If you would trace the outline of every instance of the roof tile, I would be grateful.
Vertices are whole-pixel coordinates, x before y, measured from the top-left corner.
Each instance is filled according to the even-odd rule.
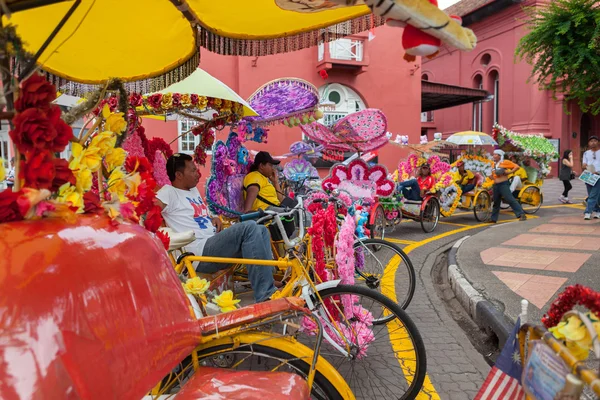
[[[461,17],[466,15],[475,10],[489,3],[491,3],[495,0],[462,0],[443,10],[449,15],[457,15]]]

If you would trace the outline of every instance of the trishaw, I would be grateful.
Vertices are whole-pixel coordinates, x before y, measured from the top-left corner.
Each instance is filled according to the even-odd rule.
[[[472,151],[463,154],[452,164],[453,170],[457,170],[457,164],[460,162],[464,163],[465,170],[471,171],[475,177],[475,188],[471,191],[465,193],[461,193],[461,199],[457,208],[462,210],[473,211],[475,217],[477,221],[482,222],[488,221],[491,215],[492,207],[491,181],[487,179],[491,174],[492,169],[494,165],[493,161],[489,155],[482,152],[476,154]]]
[[[543,203],[543,196],[542,189],[544,178],[550,174],[551,168],[550,163],[558,158],[558,154],[552,143],[541,134],[522,134],[511,131],[499,125],[497,123],[494,127],[493,133],[500,146],[505,152],[505,157],[516,157],[516,161],[527,171],[527,179],[522,182],[522,186],[514,196],[521,204],[525,213],[530,214],[534,214],[539,210]],[[532,160],[538,165],[537,169],[529,164]],[[508,205],[503,205],[502,208],[508,208]]]

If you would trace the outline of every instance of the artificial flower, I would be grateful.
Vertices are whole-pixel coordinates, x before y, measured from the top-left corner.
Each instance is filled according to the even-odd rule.
[[[181,94],[177,93],[173,93],[172,96],[172,106],[177,108],[181,106]]]
[[[150,107],[156,109],[160,109],[162,105],[162,99],[163,95],[159,93],[157,93],[147,97],[147,102]]]
[[[111,112],[114,112],[118,107],[119,100],[116,95],[112,95],[107,99],[107,103],[109,107]]]
[[[116,220],[121,217],[120,207],[121,203],[117,200],[113,200],[115,201],[106,201],[102,203],[102,206],[107,214],[111,220]]]
[[[53,180],[55,176],[54,166],[51,153],[47,151],[38,151],[27,153],[26,158],[21,159],[19,174],[19,179],[24,180],[24,186],[35,189],[49,189],[52,185]]]
[[[213,109],[219,110],[222,104],[222,100],[219,98],[211,98],[211,105]],[[200,107],[200,102],[199,105]]]
[[[161,106],[163,109],[167,109],[171,107],[172,105],[172,94],[170,93],[165,93],[162,95]]]
[[[191,94],[190,96],[190,100],[191,104],[195,106],[198,105],[198,104],[200,100],[199,98],[201,97],[196,94]]]
[[[84,208],[83,196],[77,189],[77,188],[69,183],[66,183],[59,188],[57,200],[62,203],[69,204],[76,208],[78,213],[83,212]]]
[[[142,140],[138,133],[139,132],[134,132],[125,139],[122,144],[122,148],[127,151],[128,155],[134,157],[145,157],[145,154]]]
[[[75,171],[75,185],[78,191],[82,192],[86,192],[90,190],[92,186],[93,182],[93,175],[91,170],[87,168],[80,168]]]
[[[128,186],[126,180],[126,175],[121,168],[116,168],[112,170],[109,176],[107,184],[107,191],[117,196],[121,201],[125,201],[125,195],[128,189]]]
[[[191,106],[192,105],[191,96],[188,94],[181,94],[180,102],[181,106],[182,107],[186,108]]]
[[[149,160],[145,157],[131,156],[127,156],[125,163],[125,169],[128,173],[137,172],[143,173],[144,172],[152,172],[152,167],[150,164]]]
[[[99,155],[103,157],[110,151],[115,147],[116,141],[116,136],[113,132],[109,131],[105,131],[95,135],[92,139],[90,145],[92,147],[97,147],[99,150]]]
[[[17,199],[22,195],[22,191],[16,192],[11,191],[13,190],[5,190],[0,193],[0,223],[7,222],[22,220],[23,216],[17,203]]]
[[[102,211],[102,207],[99,195],[91,191],[89,191],[84,194],[83,198],[84,204],[84,213],[98,213]]]
[[[55,125],[60,119],[55,117],[57,106],[55,106],[46,111],[34,108],[30,108],[20,113],[16,114],[13,120],[14,129],[9,132],[11,138],[21,153],[31,152],[37,149],[41,150],[58,151],[62,151],[72,136],[72,131],[65,130],[62,124],[59,124],[62,130],[58,132]],[[58,116],[60,116],[60,109],[58,109]]]
[[[200,109],[204,109],[207,107],[208,103],[208,99],[204,96],[199,96],[198,98],[197,107]]]
[[[96,147],[90,146],[88,148],[84,148],[83,146],[78,143],[73,143],[71,148],[72,154],[72,158],[69,164],[69,168],[73,171],[77,171],[83,168],[89,169],[93,172],[95,172],[100,168],[102,159],[100,155],[100,149]]]
[[[153,206],[147,214],[144,221],[144,226],[149,232],[155,233],[159,229],[163,222],[161,211],[163,210],[158,206]]]
[[[0,181],[4,181],[6,177],[6,174],[4,164],[4,160],[0,158]]]
[[[146,153],[148,160],[153,164],[155,152],[158,150],[161,151],[166,159],[173,155],[173,151],[170,146],[164,139],[157,137],[153,137],[148,143],[148,150]]]
[[[126,151],[121,148],[114,148],[106,155],[105,160],[107,169],[109,172],[113,170],[122,166],[125,162],[127,155]]]
[[[28,188],[24,188],[21,192],[21,195],[17,199],[17,204],[19,208],[20,213],[26,219],[32,219],[36,218],[36,207],[45,200],[49,198],[51,194],[49,190],[45,189],[40,190]]]
[[[166,251],[168,251],[170,247],[170,236],[166,232],[159,230],[156,233],[156,237],[161,241]]]
[[[153,168],[152,166],[153,172],[153,176],[155,180],[157,185],[160,186],[170,185],[171,183],[167,173],[166,166],[166,160],[160,151],[157,150],[154,159]]]
[[[126,219],[135,222],[139,222],[139,219],[135,211],[135,205],[131,202],[125,202],[120,204],[120,211],[122,216]]]
[[[198,296],[203,294],[208,290],[210,286],[210,282],[208,280],[199,278],[197,275],[196,277],[187,279],[183,286],[186,293],[194,295],[198,295]],[[161,231],[158,231],[157,234],[162,233]]]
[[[56,99],[57,92],[55,86],[51,84],[41,75],[36,73],[24,81],[20,85],[19,95],[15,103],[15,110],[21,112],[29,108],[44,108],[48,107],[50,103]]]
[[[121,112],[117,113],[112,113],[106,118],[105,127],[106,130],[117,133],[119,136],[127,127],[127,123],[123,117],[124,114]]]
[[[137,93],[132,93],[129,97],[129,105],[134,108],[141,106],[143,103],[143,98],[141,94]]]
[[[77,181],[72,171],[69,167],[68,161],[60,158],[56,158],[52,160],[54,165],[54,179],[52,182],[51,191],[56,192],[59,188],[61,186],[66,183],[70,183],[73,185],[75,185]]]
[[[237,309],[236,305],[241,301],[238,299],[234,299],[233,291],[229,290],[225,290],[220,295],[216,296],[211,301],[216,304],[220,308],[221,312],[229,312]]]

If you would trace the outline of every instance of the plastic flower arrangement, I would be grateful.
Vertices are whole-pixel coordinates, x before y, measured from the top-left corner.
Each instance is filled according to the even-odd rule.
[[[600,319],[594,313],[588,312],[583,315],[592,323],[596,337],[593,338],[590,331],[579,315],[571,315],[567,316],[556,326],[549,329],[555,338],[562,340],[573,355],[580,360],[586,360],[592,348],[593,340],[597,340],[597,337],[600,333]]]
[[[458,170],[457,163],[460,161],[464,162],[465,169],[474,172],[480,173],[482,176],[487,177],[491,176],[492,170],[494,167],[494,163],[490,156],[487,152],[485,156],[473,154],[464,154],[455,161],[451,166],[454,171]]]
[[[541,134],[521,134],[507,129],[498,124],[494,124],[494,133],[500,146],[515,148],[523,152],[524,155],[532,158],[539,165],[542,178],[546,177],[551,171],[550,163],[557,160],[559,156],[551,142]]]
[[[215,296],[211,301],[218,306],[222,312],[229,312],[237,309],[237,304],[241,301],[238,299],[234,299],[233,291],[229,290],[225,290],[219,295]]]
[[[199,296],[204,294],[208,289],[211,283],[205,279],[202,279],[196,276],[197,277],[187,279],[185,283],[182,284],[185,292],[194,295]]]

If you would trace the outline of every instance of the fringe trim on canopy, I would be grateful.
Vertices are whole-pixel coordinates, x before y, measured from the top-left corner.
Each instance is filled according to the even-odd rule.
[[[190,75],[198,68],[200,61],[200,53],[198,50],[192,57],[181,65],[161,75],[151,78],[135,81],[123,83],[125,90],[129,93],[150,94],[161,90],[184,79]],[[46,78],[50,82],[55,85],[60,92],[74,96],[82,97],[87,94],[94,92],[103,87],[103,85],[84,84],[71,81],[45,71],[39,70]]]
[[[200,45],[210,51],[223,55],[246,56],[263,56],[296,51],[315,46],[322,42],[329,42],[350,35],[366,31],[370,29],[384,24],[385,18],[370,14],[334,25],[324,29],[320,29],[291,36],[279,38],[262,40],[244,39],[237,39],[224,37],[202,28],[199,29],[199,35]]]

